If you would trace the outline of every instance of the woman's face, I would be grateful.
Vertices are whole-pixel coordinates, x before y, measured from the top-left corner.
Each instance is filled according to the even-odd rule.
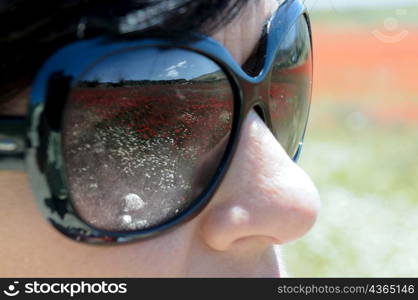
[[[230,167],[221,185],[207,207],[194,219],[168,232],[148,240],[117,246],[95,246],[75,242],[65,237],[50,226],[38,211],[25,172],[0,171],[0,217],[2,224],[0,228],[1,244],[0,255],[1,259],[0,276],[13,277],[176,277],[273,277],[286,275],[276,246],[300,238],[313,226],[319,207],[319,198],[316,188],[306,173],[292,161],[255,112],[251,112],[245,120],[239,145]],[[258,42],[265,20],[277,9],[277,0],[252,1],[235,20],[215,33],[213,37],[223,44],[242,65]],[[13,101],[12,109],[23,115],[27,93],[23,93]]]

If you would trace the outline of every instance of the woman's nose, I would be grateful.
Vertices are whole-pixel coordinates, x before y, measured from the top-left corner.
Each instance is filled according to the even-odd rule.
[[[207,245],[215,250],[226,251],[237,242],[262,240],[277,244],[282,244],[296,239],[304,235],[313,225],[316,219],[320,204],[318,192],[312,181],[304,171],[292,161],[256,113],[251,111],[244,122],[238,147],[229,169],[222,183],[207,209],[201,224],[202,236]]]

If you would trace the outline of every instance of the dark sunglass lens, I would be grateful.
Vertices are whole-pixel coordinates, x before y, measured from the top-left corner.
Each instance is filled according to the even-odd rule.
[[[309,28],[305,17],[301,16],[282,41],[274,63],[271,80],[270,101],[270,111],[273,129],[274,134],[288,154],[293,158],[304,135],[309,112],[312,81],[312,67],[311,46]]]
[[[209,59],[194,52],[177,49],[141,48],[113,55],[98,62],[80,77],[71,93],[65,111],[63,144],[67,181],[74,206],[79,215],[88,223],[99,229],[114,231],[131,231],[154,227],[170,221],[191,206],[199,195],[207,188],[222,160],[231,131],[233,114],[233,93],[228,79],[218,65]]]

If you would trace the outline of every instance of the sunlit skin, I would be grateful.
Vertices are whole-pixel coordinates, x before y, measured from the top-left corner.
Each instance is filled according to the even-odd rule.
[[[241,139],[231,165],[220,187],[207,207],[194,219],[170,231],[151,239],[118,246],[95,246],[78,243],[66,238],[49,225],[38,211],[25,172],[0,171],[0,218],[2,222],[0,228],[1,245],[0,250],[0,276],[40,277],[44,276],[77,277],[269,277],[286,276],[282,260],[273,246],[295,240],[307,233],[314,223],[319,209],[319,195],[313,183],[306,173],[292,161],[255,112],[251,112],[244,122]],[[276,0],[251,1],[251,3],[235,20],[215,33],[213,37],[223,44],[240,64],[244,62],[258,41],[264,22],[277,8]],[[19,114],[25,114],[25,91],[14,101],[15,111],[19,106]]]

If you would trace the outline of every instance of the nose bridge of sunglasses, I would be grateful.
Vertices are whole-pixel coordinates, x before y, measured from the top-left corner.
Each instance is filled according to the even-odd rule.
[[[269,94],[270,85],[269,80],[264,80],[256,84],[245,82],[241,83],[243,94],[244,111],[244,115],[248,114],[250,110],[254,109],[260,117],[266,124],[269,128],[271,125],[271,119],[268,112],[269,112],[268,105],[270,97]]]

